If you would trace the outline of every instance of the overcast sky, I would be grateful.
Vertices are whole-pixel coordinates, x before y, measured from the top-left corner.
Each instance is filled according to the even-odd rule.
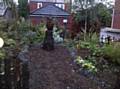
[[[116,0],[106,0],[109,2],[113,2],[114,5],[114,1]],[[17,0],[13,0],[17,3],[19,1]],[[75,0],[73,0],[73,1],[74,1]],[[97,1],[98,0],[96,0],[96,1]]]
[[[19,0],[15,0],[13,1],[17,3],[18,1]]]

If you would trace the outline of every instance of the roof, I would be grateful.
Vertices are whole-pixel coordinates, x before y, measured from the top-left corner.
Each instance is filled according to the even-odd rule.
[[[106,32],[119,33],[120,33],[120,29],[109,28],[107,27],[101,30],[105,32]]]
[[[60,3],[64,3],[64,0],[31,0],[29,1],[36,2],[53,2]]]
[[[3,16],[5,13],[7,9],[7,5],[6,7],[3,3],[0,3],[0,16]]]
[[[44,7],[38,9],[32,12],[31,12],[30,16],[45,16],[46,18],[46,16],[59,17],[66,17],[70,15],[69,13],[62,9],[52,4],[48,5]]]

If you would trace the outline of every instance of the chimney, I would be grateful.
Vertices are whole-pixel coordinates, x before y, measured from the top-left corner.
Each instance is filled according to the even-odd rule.
[[[115,0],[115,4],[113,12],[112,24],[111,27],[116,29],[120,29],[120,0]]]
[[[120,12],[120,0],[115,0],[115,9],[116,13]]]

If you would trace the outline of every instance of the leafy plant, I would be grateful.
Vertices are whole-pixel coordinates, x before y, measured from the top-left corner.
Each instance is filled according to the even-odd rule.
[[[82,59],[79,55],[76,59],[77,64],[81,65],[82,68],[83,66],[83,68],[88,70],[93,73],[96,73],[97,71],[97,69],[95,65],[95,61],[94,63],[91,57],[86,59]]]
[[[0,49],[0,61],[2,59],[3,60],[6,56],[5,50],[4,49]]]
[[[79,47],[78,43],[79,45],[79,41],[69,39],[65,39],[64,42],[64,46],[68,48],[70,50],[72,50],[76,48],[77,46],[78,45]]]
[[[57,28],[58,27],[54,27],[53,30],[53,36],[54,40],[56,43],[60,43],[63,42],[63,38],[59,36],[61,35],[59,34],[63,31],[62,30]]]
[[[34,26],[34,31],[32,31],[36,33],[37,34],[33,36],[35,37],[30,36],[32,37],[32,41],[31,39],[32,43],[41,43],[43,40],[45,36],[45,30],[46,28],[44,24],[41,24],[39,25],[35,27]],[[32,28],[31,30],[33,30]]]
[[[84,41],[80,40],[77,45],[79,48],[86,48],[90,50],[91,51],[91,55],[94,56],[102,56],[103,53],[102,52],[101,48],[98,44],[98,40],[99,42],[98,37],[96,33],[94,34],[93,35],[90,40],[90,38],[87,39],[89,40]]]
[[[108,57],[110,61],[114,62],[115,63],[120,64],[120,49],[119,51],[120,43],[118,42],[116,42],[110,45],[105,45],[102,49],[104,56],[104,57]]]

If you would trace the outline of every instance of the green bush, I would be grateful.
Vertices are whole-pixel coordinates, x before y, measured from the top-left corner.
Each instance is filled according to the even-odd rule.
[[[0,60],[4,59],[6,57],[5,50],[4,49],[0,49]]]
[[[102,55],[102,51],[101,48],[97,43],[93,42],[89,42],[81,41],[79,45],[80,45],[80,48],[86,48],[90,49],[92,57],[93,56],[101,56]]]
[[[108,57],[110,61],[114,62],[118,64],[120,64],[120,48],[119,50],[120,46],[120,43],[118,42],[116,42],[110,45],[106,45],[103,47],[103,51],[104,57]]]
[[[35,27],[34,25],[31,30],[35,33],[35,35],[30,37],[29,41],[30,39],[31,41],[31,43],[36,44],[36,43],[40,43],[44,40],[45,34],[45,30],[46,28],[44,24],[41,24]]]

